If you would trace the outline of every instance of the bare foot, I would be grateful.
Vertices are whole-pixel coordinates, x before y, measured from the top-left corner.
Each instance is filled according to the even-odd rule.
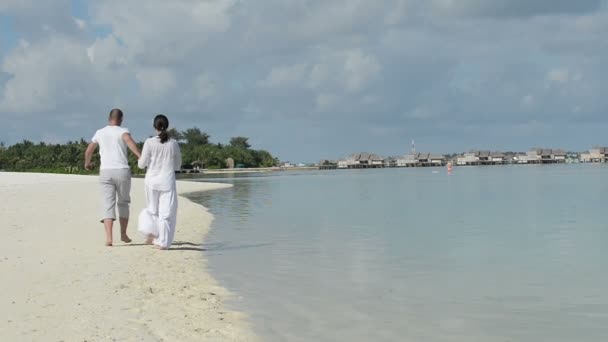
[[[111,247],[113,245],[112,241],[106,241],[105,246]]]
[[[149,238],[148,236],[145,242],[145,244],[150,245],[153,243],[154,238],[153,236],[149,236]]]
[[[121,241],[125,242],[126,243],[130,243],[132,240],[126,235],[122,235],[121,237]]]
[[[163,247],[156,245],[154,245],[154,248],[160,250],[168,250],[168,249],[167,247]]]

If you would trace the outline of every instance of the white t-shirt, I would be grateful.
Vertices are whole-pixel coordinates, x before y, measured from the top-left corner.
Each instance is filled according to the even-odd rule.
[[[129,133],[129,129],[118,126],[107,126],[97,131],[91,140],[99,145],[101,161],[100,170],[107,169],[121,169],[130,168],[128,163],[127,152],[127,146],[122,137],[124,133]]]
[[[158,136],[146,139],[143,147],[140,159],[138,161],[138,166],[142,169],[147,168],[145,179],[145,184],[153,189],[161,191],[170,191],[175,185],[175,171],[180,170],[182,161],[179,145],[174,139],[170,139],[164,143],[161,143],[160,138]]]

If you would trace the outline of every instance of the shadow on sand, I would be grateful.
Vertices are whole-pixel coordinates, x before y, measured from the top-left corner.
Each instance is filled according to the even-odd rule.
[[[195,251],[199,252],[208,251],[219,251],[217,252],[232,250],[238,250],[243,249],[263,247],[273,245],[270,243],[250,244],[232,245],[228,243],[197,244],[195,243],[184,241],[175,241],[169,249],[169,251]],[[144,243],[132,243],[128,244],[115,245],[112,247],[137,247],[146,246],[152,248],[152,246]]]

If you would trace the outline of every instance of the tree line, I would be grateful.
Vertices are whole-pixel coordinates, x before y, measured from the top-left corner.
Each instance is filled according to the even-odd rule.
[[[246,168],[255,167],[270,167],[278,165],[278,160],[269,151],[252,149],[247,137],[237,137],[231,138],[228,144],[214,143],[210,142],[210,135],[195,127],[181,131],[174,129],[169,130],[169,135],[180,143],[183,165],[186,169],[196,167],[215,169],[225,168],[229,166],[229,158],[234,161],[234,166]],[[89,143],[83,139],[76,141],[70,141],[64,144],[49,144],[42,142],[37,143],[27,140],[8,146],[0,142],[0,170],[10,171],[33,172],[71,173],[87,174],[97,171],[100,163],[98,150],[92,159],[96,169],[90,172],[83,169],[84,153]],[[129,152],[129,163],[134,174],[141,174],[142,170],[138,170],[136,157]],[[138,148],[143,148],[143,142],[138,142]]]

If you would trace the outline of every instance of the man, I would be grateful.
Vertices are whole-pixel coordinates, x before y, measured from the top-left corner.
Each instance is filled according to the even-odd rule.
[[[92,168],[91,159],[95,150],[99,145],[101,161],[99,177],[102,199],[102,222],[105,226],[106,238],[106,246],[112,246],[113,240],[113,224],[116,219],[115,207],[117,207],[121,230],[121,240],[126,243],[132,242],[127,233],[127,229],[129,217],[131,174],[127,156],[127,146],[139,159],[140,153],[127,128],[121,127],[123,119],[123,112],[119,109],[112,109],[109,115],[109,124],[105,127],[96,131],[85,153],[85,167],[88,171]]]

